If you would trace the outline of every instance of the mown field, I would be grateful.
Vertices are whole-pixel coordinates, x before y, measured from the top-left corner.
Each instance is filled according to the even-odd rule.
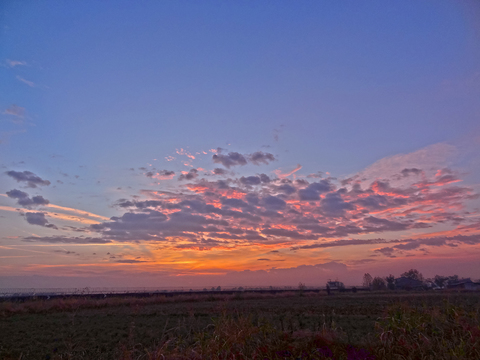
[[[144,298],[131,297],[98,299],[72,298],[0,303],[0,359],[326,359],[480,359],[480,293],[393,293],[339,293],[328,296],[324,293],[305,293],[294,292],[278,295],[241,293],[233,295],[214,294],[167,296],[160,295]]]

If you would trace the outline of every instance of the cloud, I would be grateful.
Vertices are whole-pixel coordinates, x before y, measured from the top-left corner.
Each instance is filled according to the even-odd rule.
[[[423,171],[419,169],[415,168],[406,168],[401,171],[402,176],[406,177],[413,174],[414,175],[419,175],[423,174]]]
[[[4,114],[11,115],[19,118],[23,118],[25,114],[25,108],[13,104],[7,108],[4,112]]]
[[[401,173],[404,176],[413,174],[418,176],[418,169],[424,169],[425,172],[428,169],[436,169],[445,167],[449,165],[454,157],[458,154],[457,148],[452,145],[444,143],[437,143],[407,154],[399,154],[384,158],[379,160],[356,175],[363,181],[371,182],[376,179],[388,179],[398,174],[399,169],[403,169]]]
[[[321,210],[325,216],[334,217],[340,217],[345,215],[345,210],[354,210],[354,205],[350,203],[344,201],[339,193],[328,193],[320,202],[320,206]]]
[[[16,78],[20,81],[26,84],[31,87],[35,87],[36,86],[34,82],[27,80],[17,75]]]
[[[263,199],[263,203],[264,203],[266,208],[271,209],[283,209],[287,206],[286,202],[282,199],[278,197],[269,195],[271,196],[268,196]]]
[[[248,156],[249,161],[255,165],[259,165],[264,164],[268,165],[270,161],[275,161],[276,159],[273,154],[260,151],[258,151]]]
[[[320,194],[322,194],[331,191],[335,187],[331,184],[329,180],[320,180],[319,182],[315,182],[310,184],[304,189],[299,190],[298,192],[300,200],[305,201],[313,201],[320,200]]]
[[[322,178],[323,176],[323,172],[318,171],[318,172],[311,174],[307,175],[307,178]]]
[[[25,215],[26,220],[29,224],[52,228],[56,229],[58,228],[54,225],[49,223],[45,216],[45,214],[41,212],[27,212]]]
[[[216,175],[226,175],[228,172],[225,170],[221,168],[216,168],[213,170],[213,174]]]
[[[56,236],[48,236],[42,237],[30,236],[28,237],[24,237],[22,241],[29,242],[37,242],[52,243],[75,244],[104,244],[111,243],[111,241],[107,239],[100,238],[84,237],[78,237]]]
[[[184,182],[169,189],[172,191],[142,190],[138,197],[118,200],[115,204],[121,214],[83,229],[98,234],[93,238],[121,242],[151,242],[170,249],[199,249],[206,251],[216,248],[233,248],[243,246],[262,246],[271,245],[289,247],[296,243],[300,246],[327,247],[361,244],[373,246],[386,241],[338,240],[343,238],[368,234],[372,237],[380,237],[382,233],[398,233],[397,237],[425,232],[427,228],[437,226],[469,226],[476,214],[466,212],[468,201],[479,197],[470,187],[457,185],[460,179],[459,175],[444,166],[434,172],[411,166],[401,166],[393,176],[402,181],[376,179],[363,184],[355,175],[346,182],[333,178],[301,178],[293,180],[285,177],[271,178],[265,174],[245,174],[238,176],[228,171],[230,178],[212,181],[208,180],[209,173],[199,168],[184,172],[177,179]],[[408,250],[392,247],[403,244],[414,247],[408,240],[388,244],[392,252]],[[214,155],[227,157],[232,163],[240,158],[224,152],[220,148]],[[170,175],[174,172],[152,170],[150,175],[145,167],[146,176]],[[12,197],[25,199],[29,197],[21,192]],[[335,240],[339,242],[318,242],[320,238]],[[246,162],[250,162],[250,156],[242,155]],[[227,170],[220,169],[219,173],[224,174]],[[313,244],[303,243],[314,240]]]
[[[198,170],[196,169],[190,169],[189,172],[184,172],[180,175],[178,179],[179,181],[186,180],[190,180],[194,179],[198,177]]]
[[[223,149],[218,148],[216,153],[212,157],[213,162],[221,164],[228,169],[233,166],[244,166],[249,162],[255,165],[259,165],[264,164],[268,165],[272,161],[277,160],[273,154],[260,151],[258,151],[248,155],[243,155],[237,152],[230,152],[227,154],[222,154]]]
[[[58,253],[64,254],[67,255],[73,254],[76,255],[80,255],[74,251],[62,250],[53,250],[53,252]]]
[[[280,169],[274,170],[274,173],[281,179],[285,178],[293,174],[303,168],[302,167],[300,164],[297,164],[297,167],[291,171],[286,173],[282,173]]]
[[[50,181],[46,180],[44,180],[30,171],[17,172],[18,171],[11,171],[6,172],[6,174],[14,179],[18,182],[25,182],[29,188],[35,188],[38,186],[46,186],[50,185]]]
[[[280,141],[279,140],[279,137],[280,135],[283,131],[284,125],[282,124],[277,128],[273,129],[273,137],[276,142]]]
[[[444,171],[430,179],[425,176],[424,184],[437,183],[420,190],[413,175],[413,184],[402,187],[393,187],[386,181],[375,181],[365,188],[355,181],[349,184],[349,188],[339,187],[339,182],[332,178],[311,182],[304,179],[292,181],[288,179],[271,179],[264,174],[238,177],[240,178],[214,181],[187,179],[189,173],[200,175],[194,171],[182,174],[185,181],[196,180],[186,184],[187,192],[142,192],[151,199],[141,200],[120,199],[115,205],[127,211],[121,216],[112,218],[104,223],[91,225],[90,230],[99,232],[103,238],[119,241],[159,241],[169,243],[187,240],[187,245],[180,248],[201,248],[205,250],[217,246],[225,247],[225,241],[253,244],[274,241],[278,243],[288,243],[294,240],[316,240],[320,237],[327,238],[336,238],[359,234],[377,234],[427,228],[437,224],[468,222],[464,214],[444,211],[449,208],[459,209],[459,204],[479,196],[467,187],[452,186],[450,181],[443,181],[441,177],[453,175]],[[348,243],[338,242],[327,246],[340,246]],[[207,246],[206,239],[212,239]],[[374,244],[370,241],[363,244]]]
[[[212,157],[213,162],[221,164],[228,169],[233,166],[243,166],[247,164],[247,161],[245,157],[241,154],[237,152],[231,152],[226,155],[221,153],[215,154]]]
[[[27,66],[27,63],[25,61],[21,61],[15,60],[6,59],[6,61],[5,61],[8,66],[12,68],[16,66]]]
[[[191,154],[191,153],[186,150],[182,148],[178,149],[176,149],[176,152],[177,154],[186,156],[192,160],[196,159],[195,158],[195,156]]]
[[[254,185],[258,185],[262,183],[261,178],[258,176],[250,176],[246,177],[242,176],[239,180],[243,185],[253,186]]]
[[[169,180],[173,178],[175,174],[175,172],[173,171],[165,170],[157,171],[156,169],[152,169],[152,170],[147,171],[143,174],[147,177],[152,178],[159,180]]]
[[[455,246],[456,244],[473,245],[480,244],[480,234],[476,234],[474,235],[440,236],[416,239],[396,239],[390,240],[378,238],[376,239],[362,239],[340,240],[321,242],[311,244],[291,247],[291,250],[307,250],[319,248],[325,248],[368,245],[387,244],[393,244],[395,245],[375,249],[374,252],[380,253],[390,257],[397,251],[404,251],[417,249],[423,246],[431,246],[435,247],[448,246]]]
[[[17,203],[22,206],[27,208],[37,206],[48,205],[49,201],[41,196],[35,196],[31,198],[29,196],[27,193],[16,189],[13,189],[13,190],[6,192],[7,196],[11,198],[17,199]]]

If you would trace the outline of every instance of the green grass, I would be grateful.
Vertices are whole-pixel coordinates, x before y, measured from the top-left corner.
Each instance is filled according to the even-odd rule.
[[[140,299],[126,297],[97,300],[85,298],[34,300],[21,303],[0,302],[0,359],[267,359],[325,359],[480,359],[480,330],[479,313],[480,293],[398,293],[338,294],[330,296],[306,293],[301,296],[297,294],[267,295],[245,293],[241,295],[183,295],[175,297],[156,296]]]

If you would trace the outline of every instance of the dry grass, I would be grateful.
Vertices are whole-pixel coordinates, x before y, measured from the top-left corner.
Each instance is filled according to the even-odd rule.
[[[209,293],[203,294],[182,294],[173,296],[159,295],[156,294],[148,297],[120,296],[115,296],[103,298],[98,298],[86,296],[57,298],[49,299],[38,299],[34,298],[28,299],[23,302],[14,302],[6,301],[0,302],[0,317],[10,316],[16,314],[46,313],[62,311],[75,311],[79,309],[98,309],[122,306],[144,306],[156,304],[173,303],[204,302],[263,299],[282,298],[297,296],[296,292],[284,292],[275,294],[250,292],[240,293],[233,294]],[[310,292],[300,296],[311,297],[326,296],[326,294],[321,294]]]
[[[321,296],[290,294],[275,295],[243,293],[239,295],[216,294],[180,295],[175,297],[157,296],[149,298],[122,298],[98,299],[78,298],[29,301],[22,303],[1,303],[0,331],[13,333],[5,340],[0,339],[0,359],[103,359],[144,360],[171,359],[175,360],[286,359],[335,359],[339,360],[408,359],[480,359],[480,304],[478,294],[388,294]]]
[[[480,359],[480,311],[478,307],[473,312],[446,302],[443,306],[431,308],[426,307],[416,308],[403,304],[392,307],[389,311],[387,316],[376,324],[379,344],[377,352],[381,358],[388,359]]]

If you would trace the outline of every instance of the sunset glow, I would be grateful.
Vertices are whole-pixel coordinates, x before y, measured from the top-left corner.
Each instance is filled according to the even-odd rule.
[[[349,8],[335,2],[147,2],[143,8],[130,1],[115,6],[106,2],[7,2],[2,7],[0,82],[0,287],[67,287],[100,286],[203,287],[211,286],[323,285],[327,279],[340,279],[349,286],[359,284],[365,271],[380,277],[416,268],[428,276],[440,274],[480,278],[480,29],[475,14],[480,14],[479,3],[447,1],[434,2],[359,2]]]

